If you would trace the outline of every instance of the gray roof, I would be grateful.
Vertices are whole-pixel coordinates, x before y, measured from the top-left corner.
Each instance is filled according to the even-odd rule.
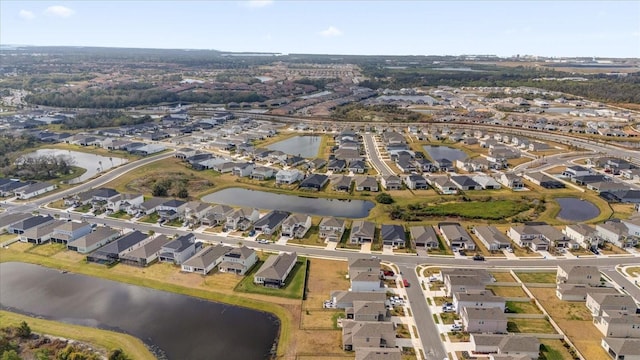
[[[593,226],[586,224],[569,224],[571,225],[566,225],[566,228],[572,229],[574,231],[583,236],[587,236],[592,234],[595,232],[595,228]]]
[[[383,241],[388,240],[399,240],[406,241],[406,237],[404,227],[401,225],[389,225],[383,224],[381,227],[381,237]]]
[[[20,188],[20,192],[30,193],[34,192],[54,186],[53,184],[46,182],[37,182],[39,183],[34,183],[22,188]]]
[[[494,226],[488,226],[480,225],[474,227],[474,231],[480,236],[490,243],[505,244],[510,244],[510,239],[498,229]]]
[[[496,307],[492,308],[465,307],[464,311],[467,315],[467,317],[470,321],[471,319],[478,320],[488,319],[497,320],[502,320],[506,321],[507,319],[502,309]]]
[[[224,256],[242,259],[246,259],[253,255],[256,251],[245,246],[242,246],[238,248],[233,248],[226,253],[225,252]]]
[[[360,347],[355,350],[355,360],[402,360],[401,350],[398,348],[391,348],[369,347]]]
[[[363,292],[341,291],[335,291],[330,294],[333,299],[335,297],[337,303],[342,303],[344,302],[349,303],[353,303],[356,301],[386,301],[386,293],[378,291],[376,292]]]
[[[321,221],[319,225],[321,227],[325,226],[330,227],[342,227],[345,225],[345,221],[346,220],[333,217],[324,217]]]
[[[155,253],[159,252],[162,247],[167,244],[171,240],[165,235],[160,235],[142,246],[126,254],[123,258],[132,259],[145,259]]]
[[[471,178],[467,176],[453,176],[452,175],[451,180],[459,185],[464,187],[473,186],[478,186],[480,185]]]
[[[278,210],[272,210],[267,214],[256,221],[254,225],[256,228],[266,226],[272,229],[276,228],[279,225],[289,216],[289,213],[284,211]]]
[[[0,217],[0,227],[4,227],[24,220],[32,217],[34,215],[27,213],[9,213],[7,214],[2,214]]]
[[[74,246],[81,248],[88,248],[108,238],[119,235],[119,232],[109,227],[97,227],[94,231],[71,242]]]
[[[104,254],[118,254],[123,251],[147,239],[149,235],[143,233],[137,230],[127,234],[119,239],[113,242],[108,244],[97,250],[97,252]]]
[[[375,229],[376,225],[372,222],[359,220],[354,220],[352,224],[351,232],[351,236],[355,235],[368,237],[373,238],[375,235]]]
[[[413,226],[409,228],[412,239],[413,239],[415,243],[419,243],[438,242],[437,233],[436,235],[435,229],[431,226]]]
[[[52,234],[55,228],[61,225],[67,221],[64,220],[56,220],[51,222],[30,228],[21,235],[27,238],[33,238],[35,239],[40,238],[46,235]]]
[[[270,256],[264,263],[256,273],[255,276],[260,277],[267,279],[283,279],[287,275],[286,272],[292,264],[296,262],[297,258],[297,254],[295,252],[291,253],[282,253],[277,256]]]
[[[27,230],[31,228],[35,227],[54,220],[54,218],[48,215],[46,216],[32,216],[23,220],[19,221],[15,223],[11,224],[11,226],[18,229]]]
[[[231,250],[232,248],[228,246],[222,245],[216,245],[214,246],[206,246],[201,250],[182,264],[184,266],[189,266],[204,269]]]
[[[633,355],[637,356],[640,355],[640,339],[613,338],[608,337],[604,339],[604,340],[614,352],[618,355],[624,355],[626,356]]]
[[[181,252],[193,245],[195,241],[195,235],[191,234],[186,234],[175,239],[169,242],[162,247],[173,250],[175,252]]]
[[[441,232],[445,235],[447,239],[452,240],[462,240],[471,243],[472,241],[471,237],[461,225],[456,223],[449,223],[447,224],[443,224],[439,225]]]

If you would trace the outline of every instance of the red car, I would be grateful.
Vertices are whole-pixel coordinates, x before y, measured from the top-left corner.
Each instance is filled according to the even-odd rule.
[[[403,283],[404,287],[410,287],[410,283],[407,281],[409,280],[403,279]]]

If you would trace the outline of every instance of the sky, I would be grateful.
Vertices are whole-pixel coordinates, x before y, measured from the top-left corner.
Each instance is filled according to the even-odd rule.
[[[383,1],[263,0],[241,1],[65,1],[61,2],[1,0],[0,5],[0,44],[160,48],[197,49],[212,49],[224,51],[368,55],[441,55],[486,54],[502,56],[529,55],[560,57],[640,57],[640,1],[454,1]]]

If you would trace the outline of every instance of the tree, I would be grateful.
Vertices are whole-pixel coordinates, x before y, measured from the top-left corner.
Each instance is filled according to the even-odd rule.
[[[390,194],[386,193],[380,193],[375,198],[378,203],[385,204],[392,204],[394,201]]]
[[[168,189],[163,182],[156,182],[153,187],[152,191],[152,195],[155,196],[164,197],[168,195]]]
[[[31,330],[28,324],[24,321],[22,321],[20,325],[17,329],[17,335],[22,338],[26,338],[30,336],[31,334]]]
[[[111,351],[108,357],[108,360],[129,360],[130,358],[120,349],[115,349]]]
[[[186,187],[181,187],[177,193],[177,197],[184,199],[186,199],[189,197],[189,193]]]
[[[22,360],[15,350],[11,350],[4,352],[2,355],[1,360]]]

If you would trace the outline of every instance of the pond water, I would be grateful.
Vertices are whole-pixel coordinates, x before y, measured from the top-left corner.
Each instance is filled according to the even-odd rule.
[[[124,332],[137,337],[147,344],[160,359],[231,359],[238,360],[267,358],[278,333],[279,321],[272,315],[244,308],[206,301],[190,297],[77,274],[64,274],[59,271],[31,264],[17,263],[1,263],[0,268],[0,308],[63,322]]]
[[[88,170],[85,173],[78,177],[69,180],[68,183],[73,184],[80,183],[91,178],[100,172],[110,169],[126,163],[129,160],[116,157],[107,157],[94,154],[67,150],[53,149],[40,149],[26,155],[29,156],[40,156],[44,155],[65,156],[74,160],[74,165]]]
[[[273,210],[276,209],[291,212],[322,216],[330,216],[350,218],[360,218],[367,217],[370,211],[375,206],[374,202],[361,200],[344,200],[321,198],[309,198],[291,195],[286,195],[253,190],[241,188],[228,188],[207,195],[202,198],[202,201],[233,206],[242,206]]]
[[[304,158],[313,158],[317,157],[320,144],[321,144],[321,136],[308,136],[295,136],[267,146],[268,149],[273,150],[278,150],[291,155],[300,156]]]
[[[599,215],[600,211],[598,207],[589,201],[576,198],[557,198],[555,199],[562,208],[556,218],[570,221],[584,221],[592,219]]]
[[[465,152],[458,149],[453,148],[445,146],[439,146],[427,145],[422,148],[428,153],[432,160],[443,159],[447,159],[453,162],[457,160],[463,160],[469,157]]]

